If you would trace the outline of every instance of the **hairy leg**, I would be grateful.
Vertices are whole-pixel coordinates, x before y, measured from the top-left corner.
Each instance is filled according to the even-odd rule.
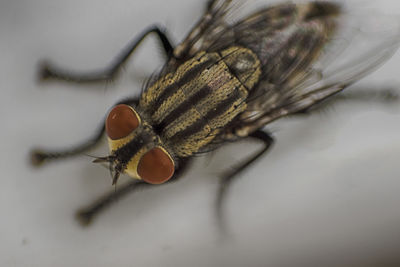
[[[114,203],[118,200],[129,194],[139,190],[153,188],[160,185],[155,185],[149,184],[143,181],[137,180],[139,181],[132,181],[128,183],[118,187],[115,192],[111,192],[101,197],[90,205],[77,211],[76,217],[82,226],[88,226],[92,222],[93,218],[100,214],[105,209]],[[182,159],[179,161],[179,165],[175,172],[173,177],[165,184],[170,183],[176,181],[181,178],[184,172],[187,168],[189,163],[189,159]]]
[[[58,68],[47,63],[43,63],[40,69],[40,80],[47,80],[52,79],[70,82],[81,83],[86,83],[103,82],[113,80],[116,76],[122,65],[127,61],[130,56],[147,36],[152,33],[156,35],[160,41],[167,57],[171,57],[174,49],[165,32],[156,26],[152,26],[130,42],[112,62],[106,68],[87,73],[78,73],[71,71],[66,71]]]
[[[39,166],[48,161],[57,160],[78,155],[94,147],[100,142],[105,130],[104,120],[98,129],[92,137],[85,141],[73,147],[67,149],[51,150],[37,149],[33,149],[30,154],[31,164],[35,166]],[[138,98],[131,98],[120,101],[116,104],[138,105]]]

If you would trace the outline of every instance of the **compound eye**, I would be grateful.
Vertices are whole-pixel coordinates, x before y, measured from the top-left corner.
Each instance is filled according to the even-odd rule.
[[[137,172],[141,178],[143,180],[148,183],[153,184],[161,184],[165,182],[170,179],[173,175],[174,171],[174,163],[170,157],[165,151],[157,147],[150,150],[144,154],[140,160],[137,168]]]
[[[134,130],[139,126],[139,119],[134,111],[130,106],[123,104],[119,104],[112,109],[108,115],[105,125],[107,134],[110,139],[115,140],[123,138],[127,136]]]

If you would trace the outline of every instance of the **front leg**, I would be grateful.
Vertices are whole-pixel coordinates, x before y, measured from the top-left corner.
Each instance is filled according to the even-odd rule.
[[[104,119],[101,124],[101,125],[92,137],[85,141],[71,148],[62,150],[62,149],[53,150],[49,150],[37,149],[32,150],[30,154],[31,164],[35,166],[41,166],[44,162],[61,159],[78,155],[82,153],[95,147],[101,140],[104,134],[105,130]],[[131,98],[125,99],[117,103],[116,105],[121,104],[133,105],[137,105],[140,99],[136,98]]]
[[[77,73],[60,69],[47,63],[43,63],[40,70],[40,79],[42,80],[55,79],[69,82],[82,83],[104,82],[112,80],[115,78],[122,66],[141,43],[148,35],[154,33],[159,39],[167,57],[171,57],[174,49],[166,33],[157,26],[153,26],[146,30],[140,35],[131,41],[111,63],[106,68],[96,71],[88,73]]]
[[[93,218],[101,213],[108,207],[114,203],[118,200],[129,194],[139,190],[152,188],[162,185],[157,185],[149,184],[143,181],[139,180],[140,181],[131,181],[126,184],[119,187],[114,191],[107,194],[101,197],[93,203],[87,207],[81,209],[76,213],[76,217],[82,226],[88,226],[92,222]],[[183,176],[184,172],[187,170],[190,160],[186,158],[178,160],[178,167],[175,171],[174,175],[166,184],[176,181]]]

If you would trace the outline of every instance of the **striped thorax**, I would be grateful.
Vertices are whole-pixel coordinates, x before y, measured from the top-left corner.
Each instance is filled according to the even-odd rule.
[[[142,95],[138,106],[134,107],[119,105],[113,108],[106,121],[106,126],[111,154],[109,157],[113,162],[115,172],[114,183],[120,173],[124,172],[135,178],[143,179],[147,182],[157,184],[165,182],[172,177],[177,163],[176,159],[188,157],[198,152],[207,145],[239,114],[246,110],[246,100],[249,92],[256,84],[261,74],[260,62],[256,55],[249,49],[235,46],[219,52],[212,53],[200,52],[191,59],[180,65],[175,72],[167,74],[161,77],[147,88]]]

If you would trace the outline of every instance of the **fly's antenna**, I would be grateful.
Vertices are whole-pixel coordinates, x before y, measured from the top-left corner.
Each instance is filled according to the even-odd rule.
[[[120,174],[120,173],[117,169],[116,171],[113,178],[112,185],[115,185],[116,187],[116,184],[119,178]]]
[[[113,157],[111,156],[100,157],[92,156],[88,156],[94,158],[96,158],[91,162],[96,163],[108,163],[106,162],[111,163],[113,161]]]

